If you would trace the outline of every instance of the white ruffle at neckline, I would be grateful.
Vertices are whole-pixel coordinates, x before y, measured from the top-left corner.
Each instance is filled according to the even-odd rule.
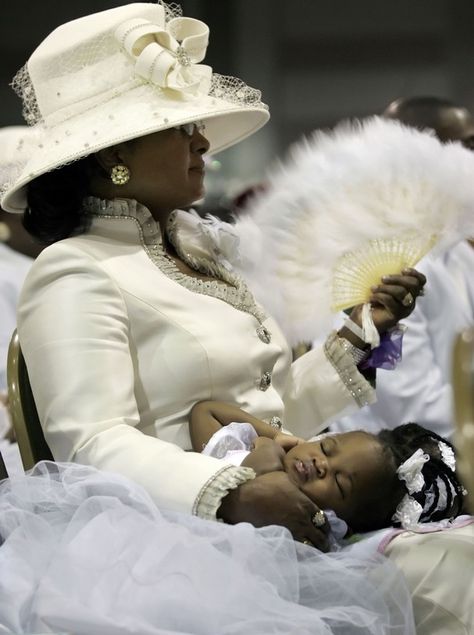
[[[85,211],[92,216],[111,219],[133,220],[137,226],[142,247],[152,262],[168,277],[192,292],[214,297],[227,303],[239,310],[253,315],[261,325],[267,319],[267,315],[256,302],[253,295],[242,278],[233,272],[224,255],[230,251],[237,252],[239,238],[232,232],[231,226],[216,219],[203,219],[194,211],[175,210],[169,216],[166,228],[166,234],[181,259],[194,270],[215,279],[210,281],[191,276],[179,270],[174,260],[167,255],[163,245],[160,225],[145,206],[133,199],[121,199],[105,200],[89,196],[84,203]]]

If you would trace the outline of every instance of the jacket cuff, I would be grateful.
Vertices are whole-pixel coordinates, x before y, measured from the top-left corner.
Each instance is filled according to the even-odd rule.
[[[230,490],[235,489],[242,484],[248,481],[254,479],[256,475],[253,469],[246,467],[238,467],[231,465],[226,465],[222,469],[211,477],[200,490],[193,507],[192,513],[201,518],[211,520],[216,520],[216,513],[221,504],[223,498],[227,495]]]
[[[324,351],[328,359],[340,377],[345,386],[359,407],[374,403],[376,402],[375,392],[370,384],[359,371],[352,356],[345,349],[338,334],[334,331],[327,339],[324,345]]]

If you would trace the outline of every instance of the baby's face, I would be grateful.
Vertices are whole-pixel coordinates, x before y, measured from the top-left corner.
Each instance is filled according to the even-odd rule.
[[[325,437],[318,441],[298,445],[288,451],[284,458],[285,471],[294,483],[312,500],[322,509],[332,509],[341,518],[350,524],[360,508],[372,496],[374,489],[379,488],[382,480],[386,475],[382,449],[375,437],[364,432],[357,431]]]

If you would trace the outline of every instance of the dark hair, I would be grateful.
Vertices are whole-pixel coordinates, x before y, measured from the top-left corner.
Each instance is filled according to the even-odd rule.
[[[93,154],[84,158],[37,177],[28,185],[27,206],[23,219],[23,225],[28,232],[40,242],[46,244],[51,244],[67,237],[83,233],[88,228],[88,218],[83,207],[84,198],[89,195],[89,185],[92,174],[100,168]]]
[[[402,98],[398,99],[387,106],[382,116],[392,119],[398,120],[404,124],[410,126],[423,130],[428,128],[433,129],[438,137],[442,141],[449,141],[451,138],[449,128],[443,118],[446,111],[455,110],[467,110],[462,106],[457,104],[447,99],[429,96],[418,96],[420,97]]]
[[[409,494],[421,505],[423,510],[420,517],[420,522],[436,521],[457,516],[462,512],[464,489],[456,473],[444,462],[439,443],[441,442],[454,452],[453,446],[446,439],[415,423],[408,423],[391,430],[387,429],[381,430],[375,437],[382,447],[385,473],[378,484],[374,484],[374,495],[364,503],[363,509],[357,509],[357,518],[351,524],[352,530],[361,532],[373,530],[393,525],[400,525],[391,519],[399,504],[408,492],[405,483],[398,476],[397,469],[419,449],[431,457],[422,467],[424,482],[421,491]],[[444,504],[440,498],[440,482],[444,485],[446,492],[446,500]]]

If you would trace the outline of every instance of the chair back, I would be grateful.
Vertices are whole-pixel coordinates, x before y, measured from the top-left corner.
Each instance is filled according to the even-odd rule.
[[[8,398],[10,414],[24,469],[29,470],[40,460],[53,460],[52,453],[45,440],[36,408],[25,362],[21,349],[17,331],[15,330],[11,339],[8,352],[7,367]]]
[[[0,481],[5,479],[8,478],[8,474],[2,455],[0,451]]]

